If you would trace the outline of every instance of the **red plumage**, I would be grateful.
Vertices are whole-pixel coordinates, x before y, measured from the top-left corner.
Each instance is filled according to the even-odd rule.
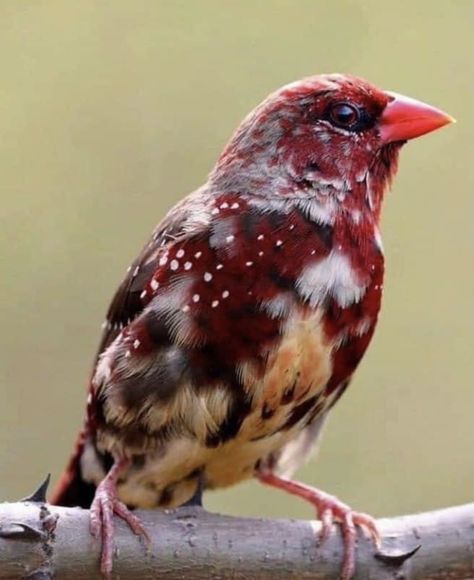
[[[223,487],[253,476],[270,485],[283,488],[314,503],[323,522],[323,535],[327,535],[333,516],[341,520],[347,549],[342,576],[350,577],[354,567],[354,524],[365,525],[377,540],[374,522],[323,493],[285,479],[304,459],[316,439],[326,415],[347,386],[373,335],[381,302],[384,264],[378,225],[383,194],[396,170],[398,152],[404,141],[450,122],[445,114],[426,105],[381,91],[359,78],[340,75],[322,75],[291,84],[271,95],[243,121],[217,162],[206,184],[171,210],[129,270],[110,307],[91,382],[85,425],[72,460],[54,495],[53,503],[91,507],[91,531],[103,536],[102,570],[108,575],[112,565],[111,511],[128,521],[134,532],[146,533],[126,506],[145,507],[182,505],[202,489]]]

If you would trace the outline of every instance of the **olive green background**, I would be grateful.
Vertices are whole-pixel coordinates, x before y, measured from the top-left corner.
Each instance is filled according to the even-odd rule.
[[[383,311],[376,337],[353,384],[331,416],[318,460],[313,459],[298,476],[339,496],[359,509],[382,515],[434,508],[474,500],[474,358],[473,354],[474,228],[473,186],[474,4],[471,0],[440,1],[264,1],[0,0],[0,22],[0,500],[25,496],[49,470],[56,479],[68,456],[83,413],[87,379],[106,307],[124,272],[154,226],[172,204],[202,183],[221,149],[239,120],[271,90],[285,83],[318,72],[353,72],[379,85],[439,105],[458,119],[457,124],[405,146],[399,176],[385,203],[383,230],[388,265]],[[311,517],[309,506],[252,482],[233,489],[208,495],[207,506],[227,513]]]

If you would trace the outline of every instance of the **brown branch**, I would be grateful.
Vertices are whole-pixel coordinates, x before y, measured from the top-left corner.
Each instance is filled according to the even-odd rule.
[[[152,536],[152,547],[148,556],[139,541],[121,521],[116,521],[116,552],[113,578],[167,579],[243,579],[273,580],[337,578],[340,569],[342,546],[340,535],[335,530],[325,545],[319,548],[314,539],[319,527],[318,522],[239,518],[210,514],[199,508],[187,507],[167,512],[137,511]],[[92,580],[101,578],[98,569],[99,547],[88,532],[88,510],[64,508],[28,501],[0,504],[0,579],[67,580]],[[375,558],[373,545],[359,533],[357,579],[474,579],[474,503],[432,512],[380,520],[379,525],[384,538],[382,549],[389,557]],[[419,551],[409,559],[402,556],[419,545]]]

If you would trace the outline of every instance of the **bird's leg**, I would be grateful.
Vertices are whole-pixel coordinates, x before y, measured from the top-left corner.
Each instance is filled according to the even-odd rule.
[[[355,572],[356,526],[363,526],[368,530],[377,548],[381,545],[381,538],[374,519],[367,514],[356,512],[335,497],[310,486],[278,476],[268,469],[262,468],[256,472],[256,477],[263,483],[281,489],[302,498],[312,504],[316,509],[317,515],[322,524],[320,535],[321,544],[328,538],[334,520],[340,522],[344,545],[344,557],[341,575],[341,580],[349,580]]]
[[[130,511],[125,504],[118,499],[117,494],[117,481],[121,473],[127,468],[130,463],[129,459],[123,458],[115,461],[112,467],[106,476],[97,487],[94,498],[90,510],[90,530],[92,535],[97,538],[101,538],[102,543],[101,562],[101,570],[105,577],[109,578],[111,573],[113,564],[114,532],[114,525],[113,518],[114,514],[126,521],[134,533],[143,537],[148,547],[150,539],[139,518]]]

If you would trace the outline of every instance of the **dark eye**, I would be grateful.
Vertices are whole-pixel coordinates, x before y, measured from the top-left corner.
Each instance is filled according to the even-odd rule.
[[[338,103],[331,106],[329,110],[329,117],[332,123],[337,126],[343,128],[353,128],[357,124],[361,117],[359,109],[355,106],[351,104],[345,103]]]

